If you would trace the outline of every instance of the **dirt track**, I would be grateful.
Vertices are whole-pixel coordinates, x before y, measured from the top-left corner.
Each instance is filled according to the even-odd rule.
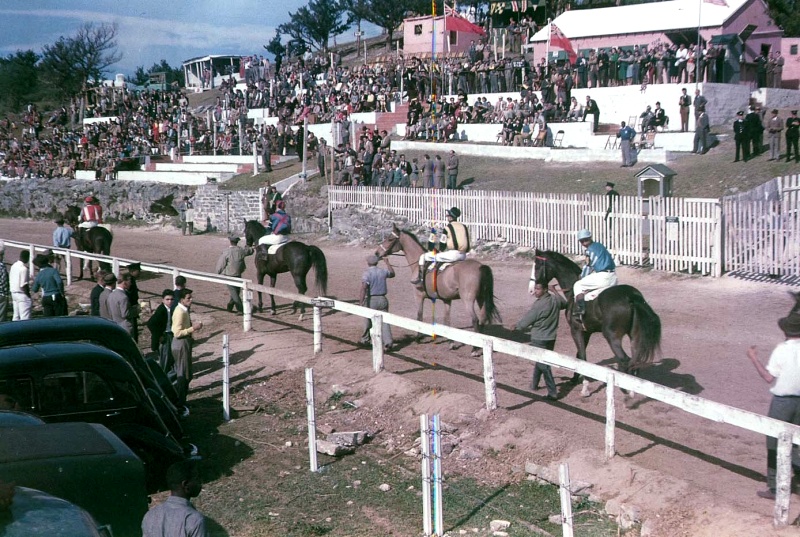
[[[230,333],[233,351],[233,384],[262,376],[278,369],[301,368],[313,362],[323,382],[347,385],[364,382],[376,403],[402,396],[401,387],[412,381],[420,401],[408,409],[397,409],[396,423],[413,428],[417,413],[433,407],[448,421],[478,409],[483,398],[481,361],[470,357],[466,348],[451,352],[447,344],[414,344],[408,334],[394,332],[399,349],[386,358],[387,375],[371,376],[371,352],[354,346],[362,329],[361,320],[338,313],[325,315],[323,323],[325,335],[323,356],[312,359],[311,319],[295,330],[296,317],[281,307],[278,317],[256,314],[252,333],[242,334],[238,318],[224,311],[227,289],[200,282],[189,282],[195,293],[194,314],[209,326],[196,350],[200,373],[194,385],[196,392],[220,388],[216,364],[222,332]],[[765,450],[763,436],[697,418],[652,400],[640,400],[631,408],[617,407],[617,447],[620,459],[661,473],[653,493],[653,483],[638,483],[632,474],[627,489],[615,492],[650,511],[660,511],[664,522],[672,512],[677,535],[707,535],[771,535],[772,503],[755,497],[755,491],[764,488]],[[783,336],[775,323],[793,304],[786,287],[729,278],[713,279],[644,271],[622,267],[619,281],[638,287],[663,321],[663,361],[643,372],[642,377],[690,393],[759,413],[766,413],[770,398],[767,385],[760,379],[744,354],[748,345],[758,345],[764,358]],[[531,365],[501,354],[495,359],[499,407],[494,429],[485,431],[484,444],[502,452],[511,443],[518,448],[505,456],[510,466],[519,469],[527,459],[547,463],[583,449],[603,450],[605,399],[600,383],[592,383],[593,395],[585,400],[556,374],[563,398],[554,404],[529,391]],[[219,236],[182,237],[173,230],[118,228],[111,253],[121,257],[213,272],[214,263],[228,241]],[[529,263],[486,261],[494,271],[499,306],[505,327],[513,326],[531,302],[527,292]],[[330,276],[329,294],[341,299],[356,299],[365,257],[370,251],[318,240],[327,258]],[[1,220],[0,237],[49,245],[53,224],[18,220]],[[396,258],[397,278],[389,283],[390,311],[412,317],[416,309],[411,297],[410,272],[401,258]],[[602,362],[612,355],[601,335],[595,335],[588,351],[590,362]],[[172,284],[166,277],[153,277],[139,283],[146,299]],[[572,356],[575,350],[566,328],[562,325],[555,351]],[[91,284],[78,281],[70,291],[86,302]],[[470,322],[459,306],[453,308],[453,325],[466,328]],[[429,392],[469,395],[472,407],[463,403],[463,397],[430,397]],[[800,498],[793,496],[792,520],[800,513]],[[294,290],[286,275],[279,277],[278,287]],[[685,491],[671,481],[671,477],[689,483]],[[7,250],[6,263],[16,260],[16,250]],[[599,487],[608,498],[614,487]],[[685,520],[696,503],[693,521]],[[797,535],[792,527],[779,535]],[[665,497],[657,497],[658,488],[663,488]],[[251,267],[244,276],[255,277]]]

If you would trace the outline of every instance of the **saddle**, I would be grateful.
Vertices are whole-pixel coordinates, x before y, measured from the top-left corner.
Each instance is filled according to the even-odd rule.
[[[270,245],[268,249],[268,255],[275,255],[281,247],[285,246],[289,241],[286,242],[274,245]]]

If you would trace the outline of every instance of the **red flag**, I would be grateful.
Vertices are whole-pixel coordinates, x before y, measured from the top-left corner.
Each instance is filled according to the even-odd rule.
[[[514,0],[511,1],[512,11],[517,12],[519,11],[519,5],[518,1]]]
[[[719,6],[728,7],[727,1],[723,0],[703,0],[704,2]]]
[[[564,50],[567,53],[570,63],[575,63],[577,56],[576,52],[574,50],[570,41],[556,25],[551,23],[550,34],[550,46]],[[718,0],[723,1],[725,0]]]

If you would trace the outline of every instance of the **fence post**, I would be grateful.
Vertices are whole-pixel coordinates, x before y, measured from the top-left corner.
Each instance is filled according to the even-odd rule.
[[[723,262],[724,258],[723,251],[724,246],[723,241],[723,228],[724,224],[721,203],[717,203],[715,206],[715,218],[716,222],[715,237],[715,248],[714,261],[715,265],[713,273],[714,277],[721,277],[723,268]]]
[[[606,382],[606,414],[605,437],[605,454],[607,459],[612,459],[615,455],[615,375],[609,372]]]
[[[562,463],[559,467],[560,494],[562,523],[562,531],[563,537],[573,537],[573,517],[572,513],[569,469],[567,463]]]
[[[257,150],[257,143],[253,143],[253,158],[254,162],[253,175],[254,176],[258,175],[259,171],[258,155]],[[264,166],[266,170],[266,162]],[[269,142],[264,142],[267,143]]]
[[[112,262],[112,269],[113,273],[119,277],[120,271],[120,264],[118,259],[114,258]]]
[[[430,443],[429,421],[427,414],[420,415],[421,458],[423,514],[423,529],[425,537],[431,537],[432,533],[432,519],[431,486]]]
[[[433,466],[434,520],[434,534],[440,537],[444,535],[443,514],[443,494],[442,461],[441,426],[439,416],[437,413],[433,418]]]
[[[792,439],[792,433],[789,431],[783,431],[778,435],[777,458],[776,468],[777,472],[776,481],[776,497],[774,509],[774,518],[773,522],[774,526],[787,526],[789,517],[789,507],[791,491],[792,463],[791,465]]]
[[[375,373],[379,373],[384,370],[383,355],[384,352],[382,334],[382,325],[383,323],[381,314],[375,314],[372,319],[371,336],[373,356],[373,369]]]
[[[493,341],[489,339],[485,339],[483,347],[483,372],[484,378],[485,400],[487,410],[494,410],[497,408],[496,393],[496,382],[494,374],[493,361]]]
[[[248,286],[248,282],[243,280],[242,292],[243,316],[243,331],[248,333],[251,329],[252,319],[252,299],[253,293]]]
[[[228,334],[223,334],[223,379],[222,383],[223,391],[223,420],[226,422],[230,421],[230,373],[229,369],[230,365],[229,352],[229,338]]]
[[[320,307],[314,305],[313,310],[313,334],[314,354],[321,352],[322,348],[322,334],[321,311]]]
[[[65,254],[65,271],[67,284],[68,288],[72,283],[72,257],[69,249],[66,249]]]
[[[305,368],[306,389],[307,417],[309,440],[308,439],[309,451],[310,470],[313,472],[318,472],[317,458],[316,437],[315,414],[314,391],[313,368]]]

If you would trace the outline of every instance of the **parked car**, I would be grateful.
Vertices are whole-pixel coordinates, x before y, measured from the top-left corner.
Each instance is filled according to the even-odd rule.
[[[14,487],[12,500],[7,512],[0,511],[0,537],[32,537],[36,536],[59,537],[112,537],[112,534],[107,527],[99,526],[89,513],[67,501],[34,489],[23,487]]]
[[[15,427],[22,427],[29,426],[44,425],[45,422],[36,416],[28,413],[12,410],[0,410],[0,429]],[[5,394],[0,394],[0,399]],[[2,440],[2,435],[0,435],[0,440]]]
[[[109,526],[115,537],[141,537],[140,523],[148,507],[144,467],[140,458],[104,425],[81,423],[62,423],[46,424],[37,417],[19,412],[0,412],[0,425],[3,429],[0,435],[0,480],[20,486],[34,488],[71,502],[89,512],[98,523]],[[18,426],[7,426],[9,417],[17,422]],[[27,416],[27,423],[20,420],[21,416]]]
[[[33,413],[48,423],[77,421],[102,424],[108,427],[143,461],[146,470],[148,490],[153,491],[163,488],[165,472],[169,465],[187,457],[183,447],[167,428],[130,363],[112,350],[91,343],[79,342],[43,343],[0,347],[0,393],[11,395],[21,411]]]
[[[165,425],[169,428],[173,436],[183,442],[188,451],[195,449],[185,441],[183,429],[178,418],[178,413],[176,409],[177,395],[172,385],[156,360],[144,358],[136,344],[128,333],[118,325],[103,318],[86,316],[68,316],[43,318],[7,323],[0,323],[0,347],[32,343],[83,341],[91,342],[115,351],[134,368]]]

